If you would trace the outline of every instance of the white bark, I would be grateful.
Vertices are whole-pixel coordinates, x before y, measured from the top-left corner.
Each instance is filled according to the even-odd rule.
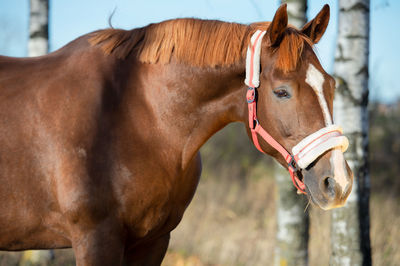
[[[367,111],[368,97],[368,66],[369,44],[369,0],[339,0],[339,14],[337,44],[334,72],[337,82],[334,104],[334,122],[343,126],[344,134],[348,136],[350,143],[350,147],[345,156],[354,173],[353,190],[345,206],[332,212],[331,237],[331,245],[332,255],[330,261],[330,265],[371,265],[371,256],[369,232],[369,190],[368,153],[368,115]]]
[[[30,0],[30,27],[29,25],[30,36],[28,46],[28,55],[32,57],[33,56],[39,56],[44,55],[48,53],[48,0]]]
[[[306,210],[306,198],[297,194],[287,170],[280,165],[276,165],[274,174],[278,192],[277,201],[277,242],[275,250],[275,256],[274,265],[308,265],[308,240],[309,214]]]
[[[283,0],[280,2],[285,3],[287,3],[287,10],[289,19],[289,23],[293,25],[298,28],[301,28],[306,24],[307,20],[306,16],[307,6],[307,1],[305,0]]]
[[[275,179],[277,187],[277,244],[275,250],[275,256],[274,265],[308,265],[308,240],[309,218],[308,211],[305,211],[307,202],[306,197],[298,195],[287,170],[277,164],[275,167]],[[307,0],[288,0],[281,3],[287,3],[289,23],[300,29],[306,22],[306,18]]]

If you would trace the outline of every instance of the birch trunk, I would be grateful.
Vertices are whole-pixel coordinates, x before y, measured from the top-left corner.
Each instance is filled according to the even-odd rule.
[[[281,3],[287,3],[287,10],[289,21],[289,23],[300,29],[306,24],[307,20],[306,11],[307,13],[307,0],[282,0]]]
[[[49,7],[48,0],[30,0],[30,16],[29,31],[30,35],[28,43],[28,56],[32,57],[44,55],[48,53],[48,13]],[[53,257],[52,251],[48,250],[30,250],[24,252],[19,265],[22,266],[43,265],[47,265]]]
[[[30,36],[28,44],[28,56],[32,57],[33,56],[39,56],[44,55],[48,53],[48,0],[30,0],[30,23],[29,28]]]
[[[296,192],[286,169],[285,169],[280,165],[275,165],[275,179],[278,193],[277,202],[277,233],[276,237],[277,241],[275,251],[275,258],[274,262],[276,266],[287,265],[308,265],[308,255],[309,215],[307,210],[306,212],[306,200],[301,198]]]
[[[345,135],[349,138],[350,143],[349,150],[344,154],[354,174],[353,190],[344,207],[332,211],[331,236],[331,246],[332,254],[330,260],[330,265],[350,266],[363,265],[371,265],[371,253],[369,231],[369,191],[370,187],[368,163],[368,114],[367,110],[368,100],[368,74],[369,36],[369,16],[370,0],[339,0],[339,15],[337,43],[334,72],[337,82],[334,104],[334,116],[335,122],[343,127]]]
[[[287,170],[276,163],[275,170],[275,177],[277,188],[277,243],[275,251],[275,265],[308,265],[308,240],[309,218],[308,211],[305,211],[307,202],[305,197],[298,195],[289,175]],[[300,29],[306,22],[307,0],[288,0],[281,3],[287,3],[289,23]]]

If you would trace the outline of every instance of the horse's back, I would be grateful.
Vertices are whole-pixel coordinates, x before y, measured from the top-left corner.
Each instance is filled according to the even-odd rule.
[[[22,58],[3,56],[0,55],[0,96],[3,90],[27,90],[31,88],[34,89],[48,83],[53,80],[62,80],[64,75],[68,74],[72,70],[81,68],[77,63],[84,64],[86,55],[91,50],[85,36],[75,40],[58,50],[46,55],[35,57],[20,57]]]

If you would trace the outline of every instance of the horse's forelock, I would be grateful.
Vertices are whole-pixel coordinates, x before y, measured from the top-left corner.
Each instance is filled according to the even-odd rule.
[[[277,53],[277,57],[275,67],[279,69],[285,73],[296,70],[300,60],[301,60],[303,52],[306,46],[310,47],[312,49],[313,45],[312,41],[306,36],[302,34],[294,28],[288,27],[282,40],[279,46],[275,48],[272,48],[274,53]]]

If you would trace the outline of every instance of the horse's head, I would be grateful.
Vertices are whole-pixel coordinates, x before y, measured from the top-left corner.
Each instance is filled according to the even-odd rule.
[[[336,208],[343,205],[351,191],[353,175],[343,156],[343,151],[347,148],[348,142],[337,127],[333,125],[332,112],[335,84],[334,78],[325,72],[313,50],[312,45],[318,42],[324,33],[329,21],[329,6],[325,6],[314,19],[309,22],[300,30],[288,26],[286,5],[282,5],[277,11],[272,22],[269,24],[262,42],[260,42],[261,52],[260,57],[261,63],[256,111],[259,123],[271,136],[296,158],[297,164],[301,170],[296,172],[299,178],[305,185],[305,190],[314,202],[324,209]],[[274,157],[287,168],[289,160],[264,141],[260,141],[261,149]],[[254,24],[255,28],[261,25]]]

